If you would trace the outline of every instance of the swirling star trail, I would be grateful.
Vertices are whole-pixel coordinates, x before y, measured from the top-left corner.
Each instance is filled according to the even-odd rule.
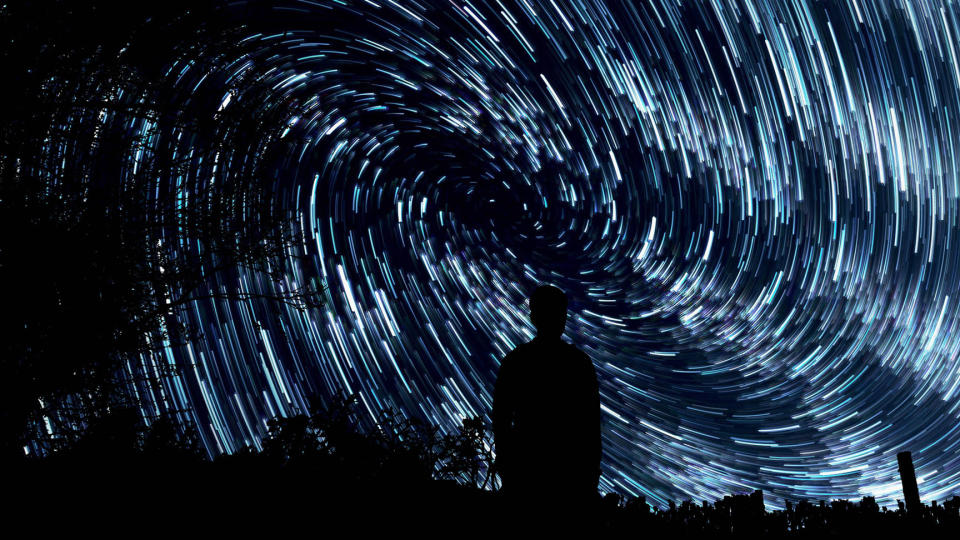
[[[265,109],[295,102],[300,113],[286,119],[282,129],[257,135],[272,154],[276,198],[295,210],[306,233],[288,269],[291,284],[316,274],[328,285],[323,309],[272,313],[265,302],[198,301],[187,313],[205,332],[204,340],[168,350],[166,359],[188,366],[159,400],[191,408],[212,454],[260,442],[269,417],[303,409],[309,393],[359,392],[365,415],[389,406],[452,431],[464,416],[489,413],[499,358],[533,335],[524,299],[539,283],[555,283],[572,297],[566,337],[591,355],[599,373],[605,422],[602,490],[645,496],[653,504],[763,489],[768,502],[874,495],[882,505],[901,497],[895,453],[912,450],[924,500],[960,493],[960,265],[960,61],[960,11],[956,4],[919,1],[765,1],[473,0],[302,0],[250,12],[242,2],[230,7],[245,26],[245,54],[215,62],[189,57],[168,67],[191,106],[214,113],[241,105]],[[243,273],[213,286],[266,294],[282,284]],[[242,155],[219,165],[243,167]]]

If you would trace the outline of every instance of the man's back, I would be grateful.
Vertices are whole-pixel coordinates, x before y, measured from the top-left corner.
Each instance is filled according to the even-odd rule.
[[[494,428],[500,474],[506,489],[541,491],[555,489],[595,493],[600,459],[600,419],[599,396],[596,372],[588,356],[574,346],[559,340],[536,339],[515,349],[502,360],[494,393]]]

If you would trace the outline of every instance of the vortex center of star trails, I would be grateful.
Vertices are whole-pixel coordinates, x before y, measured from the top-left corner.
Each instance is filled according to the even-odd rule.
[[[959,491],[960,291],[960,243],[958,6],[924,1],[654,2],[516,0],[439,2],[318,0],[283,3],[247,16],[242,2],[230,8],[247,27],[244,55],[211,63],[199,57],[173,67],[187,98],[209,104],[210,113],[252,103],[266,111],[293,104],[298,113],[248,135],[264,153],[221,157],[222,167],[243,167],[245,158],[269,163],[277,199],[296,212],[305,235],[288,262],[290,284],[317,275],[328,285],[326,306],[306,313],[262,302],[200,301],[189,314],[205,338],[167,353],[185,368],[170,399],[193,409],[208,449],[229,453],[266,436],[265,418],[305,409],[308,395],[359,392],[365,423],[387,406],[453,431],[464,417],[488,413],[500,358],[534,334],[525,300],[538,284],[555,284],[571,298],[566,338],[590,355],[598,371],[604,413],[602,490],[643,496],[658,506],[671,499],[711,499],[761,488],[774,509],[791,500],[874,497],[883,505],[901,498],[895,454],[913,452],[922,499],[940,499]],[[211,284],[267,294],[284,285],[244,273],[235,281]]]

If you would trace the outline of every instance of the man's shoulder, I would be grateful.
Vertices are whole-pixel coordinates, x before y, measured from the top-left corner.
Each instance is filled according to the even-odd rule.
[[[575,359],[591,365],[591,360],[587,354],[572,343],[561,341],[559,345],[539,343],[536,340],[520,344],[504,356],[501,365],[509,363],[517,363],[522,362],[524,358],[537,358],[542,357],[546,354],[558,356],[560,358]]]
[[[530,343],[521,343],[505,355],[501,361],[501,366],[515,362],[519,359],[527,355],[530,348]]]
[[[591,359],[588,354],[572,344],[568,344],[568,350],[567,355],[570,359],[573,365],[577,366],[576,369],[585,371],[586,372],[595,372],[596,370]]]

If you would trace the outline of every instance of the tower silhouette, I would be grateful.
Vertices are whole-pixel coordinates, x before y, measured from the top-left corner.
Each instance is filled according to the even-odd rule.
[[[917,511],[921,508],[921,504],[912,457],[909,451],[897,453],[899,469],[906,506],[908,512],[913,513]]]

